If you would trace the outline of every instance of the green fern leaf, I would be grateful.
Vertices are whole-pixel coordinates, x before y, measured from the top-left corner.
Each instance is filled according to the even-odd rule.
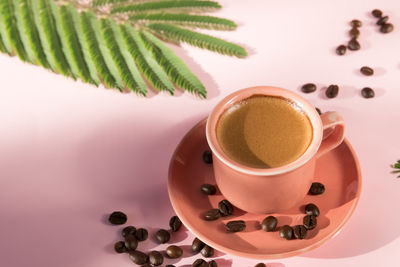
[[[131,0],[95,0],[92,2],[92,6],[101,6],[109,4],[120,3],[127,2]]]
[[[144,40],[146,45],[153,53],[154,57],[163,68],[170,78],[172,80],[180,87],[203,98],[206,98],[207,94],[204,86],[201,82],[191,71],[183,61],[168,47],[161,41],[149,32],[143,31],[142,30],[141,35],[142,39]]]
[[[41,65],[46,68],[49,68],[49,65],[47,61],[46,56],[43,50],[38,31],[35,23],[33,17],[30,0],[13,0],[16,7],[16,16],[21,37],[23,43],[28,57],[30,62]]]
[[[162,90],[166,90],[173,94],[174,92],[174,85],[170,81],[167,74],[164,71],[153,58],[151,53],[146,49],[144,43],[135,29],[129,25],[120,25],[121,29],[122,35],[128,50],[131,54],[135,61],[139,69],[155,88]]]
[[[1,7],[0,8],[0,38],[2,45],[3,48],[4,46],[4,52],[12,56],[12,52],[13,53],[10,41],[7,36],[7,31],[4,23],[3,22],[3,17]]]
[[[114,22],[110,19],[101,19],[100,25],[105,43],[112,58],[123,81],[128,88],[134,91],[143,95],[146,95],[146,89],[139,85],[136,79],[132,75],[132,73],[127,64],[124,57],[121,52],[121,48],[120,48],[116,39],[116,33],[113,29],[111,23]]]
[[[66,76],[70,77],[71,75],[68,63],[62,50],[62,46],[57,32],[53,15],[50,6],[49,1],[53,0],[31,0],[33,15],[36,25],[37,25],[40,38],[46,57],[50,66],[52,70],[57,71],[62,74]]]
[[[7,53],[7,51],[4,44],[0,33],[0,52],[5,53]]]
[[[117,6],[111,9],[111,13],[134,12],[149,12],[156,11],[167,10],[171,12],[173,11],[184,12],[202,12],[214,10],[221,8],[221,7],[217,2],[211,1],[205,1],[183,0],[171,0],[169,1],[147,2],[143,3]]]
[[[247,56],[247,53],[243,47],[237,45],[215,37],[208,35],[199,33],[186,29],[181,28],[173,25],[167,24],[163,24],[156,23],[150,24],[147,27],[156,34],[163,39],[175,42],[180,41],[185,42],[191,45],[206,49],[217,52],[222,54],[240,57],[244,57]]]
[[[17,27],[17,22],[15,16],[15,10],[14,5],[12,0],[0,0],[0,13],[2,13],[2,19],[1,23],[4,24],[6,35],[1,37],[7,38],[10,45],[12,49],[22,61],[26,61],[30,59],[28,59]]]
[[[237,28],[236,23],[230,20],[211,16],[206,16],[186,14],[162,13],[152,13],[154,14],[139,13],[139,14],[130,15],[129,19],[136,22],[145,22],[146,24],[150,22],[164,23],[168,23],[181,25],[193,27],[210,29],[221,30],[233,30]]]

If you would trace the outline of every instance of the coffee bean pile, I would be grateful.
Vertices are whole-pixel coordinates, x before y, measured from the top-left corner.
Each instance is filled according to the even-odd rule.
[[[379,29],[381,33],[388,33],[392,32],[394,28],[393,24],[389,23],[388,24],[389,17],[387,16],[383,16],[383,15],[382,11],[378,9],[375,9],[371,12],[374,17],[378,19],[376,23],[380,28]]]

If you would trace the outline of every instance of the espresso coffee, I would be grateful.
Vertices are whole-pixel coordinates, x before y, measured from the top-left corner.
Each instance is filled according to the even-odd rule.
[[[282,166],[292,162],[301,156],[307,149],[312,139],[313,132],[311,124],[307,116],[297,104],[291,101],[281,97],[256,95],[238,102],[226,110],[219,119],[216,129],[217,139],[223,150],[230,158],[239,163],[250,167],[259,168],[273,168]]]

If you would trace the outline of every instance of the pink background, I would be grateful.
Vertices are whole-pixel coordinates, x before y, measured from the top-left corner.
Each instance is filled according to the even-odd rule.
[[[147,227],[153,234],[155,229],[167,227],[169,219],[174,213],[168,199],[166,184],[169,160],[177,144],[187,131],[209,112],[221,98],[235,90],[256,85],[273,85],[299,92],[299,87],[306,82],[315,82],[320,90],[304,97],[323,111],[334,110],[341,112],[347,123],[346,135],[358,154],[363,174],[363,191],[359,205],[354,215],[338,236],[318,249],[294,258],[266,261],[269,267],[298,266],[399,266],[400,232],[400,187],[390,165],[400,158],[399,138],[400,134],[400,1],[393,0],[379,1],[319,1],[315,0],[293,1],[236,1],[220,0],[223,7],[216,15],[236,20],[241,26],[234,32],[211,32],[214,35],[245,44],[251,56],[240,60],[183,45],[174,49],[204,82],[209,93],[208,100],[201,100],[187,93],[178,93],[173,97],[163,93],[153,93],[147,98],[91,86],[53,74],[41,68],[23,63],[16,58],[0,55],[0,75],[2,83],[0,97],[0,266],[26,267],[39,266],[121,266],[134,266],[126,255],[117,255],[113,251],[113,243],[119,240],[119,228],[105,223],[106,215],[115,210],[124,210],[129,217],[128,224]],[[339,57],[334,54],[335,47],[347,40],[348,23],[353,17],[363,21],[360,39],[362,50]],[[396,28],[394,32],[386,35],[379,33],[369,12],[374,8],[381,8]],[[258,261],[217,253],[218,266],[254,266]],[[326,99],[321,87],[334,83],[340,86],[339,96],[334,99]],[[194,237],[188,232],[182,231],[171,240],[181,245],[189,245]],[[377,91],[375,99],[365,99],[360,96],[360,89],[369,85]],[[185,249],[184,258],[174,263],[178,266],[191,264],[199,256],[193,256]],[[357,70],[364,65],[372,66],[377,74],[372,77],[362,76]],[[164,249],[151,240],[141,245],[145,249]]]

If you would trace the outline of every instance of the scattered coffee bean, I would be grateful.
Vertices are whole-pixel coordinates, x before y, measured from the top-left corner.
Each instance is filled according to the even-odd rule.
[[[325,192],[325,188],[323,184],[318,182],[313,182],[309,190],[308,194],[313,195],[319,195],[324,193]]]
[[[355,28],[352,28],[349,32],[350,37],[353,38],[357,38],[360,34],[360,30],[359,32],[358,28],[354,27]]]
[[[311,203],[310,203],[305,206],[305,213],[308,215],[312,215],[316,217],[318,217],[320,213],[319,209],[315,204]]]
[[[208,211],[207,211],[204,216],[205,220],[210,221],[216,220],[221,217],[220,210],[218,209],[212,209]]]
[[[175,265],[167,264],[169,265],[164,266],[167,267],[175,267]]]
[[[169,258],[175,258],[173,259],[181,257],[183,253],[183,250],[179,247],[175,245],[172,245],[168,247],[167,246],[166,253]]]
[[[254,266],[255,267],[265,267],[267,266],[263,263],[259,263]]]
[[[138,246],[138,242],[135,236],[131,235],[127,235],[126,237],[125,235],[125,247],[129,250],[136,250],[137,246]]]
[[[380,27],[380,32],[385,33],[389,33],[393,31],[394,27],[391,23],[386,23]]]
[[[226,224],[226,231],[229,232],[238,232],[243,231],[246,227],[246,225],[244,221],[242,220],[234,220],[236,221],[231,221]]]
[[[145,253],[136,250],[129,253],[129,256],[132,261],[136,264],[138,265],[142,265],[147,263],[149,258]]]
[[[155,266],[158,266],[162,264],[163,262],[163,256],[160,252],[156,251],[151,251],[148,256],[149,258],[150,265],[151,264]]]
[[[336,54],[340,55],[344,55],[346,52],[346,46],[344,45],[339,45],[336,49]]]
[[[135,235],[136,229],[134,226],[128,226],[124,228],[123,229],[121,233],[123,237],[124,237],[128,235]]]
[[[208,266],[211,267],[218,267],[218,265],[216,261],[212,260],[208,262]]]
[[[362,89],[361,92],[362,96],[365,98],[373,98],[375,95],[374,90],[368,87],[366,87]]]
[[[305,226],[307,230],[311,230],[315,228],[317,224],[317,218],[315,216],[311,215],[306,215],[303,219],[303,225]]]
[[[182,224],[182,223],[178,216],[174,216],[170,218],[169,225],[172,232],[176,232],[181,228]]]
[[[375,9],[371,12],[373,16],[377,18],[381,18],[382,14],[382,11],[378,9]]]
[[[156,234],[156,238],[160,244],[162,244],[167,243],[170,239],[170,234],[167,230],[161,229],[159,230],[158,230]]]
[[[116,212],[111,213],[108,220],[109,220],[110,223],[114,225],[120,225],[126,223],[127,219],[127,217],[123,212],[119,211],[114,211]]]
[[[143,228],[140,228],[136,230],[135,236],[138,241],[145,241],[148,237],[148,232],[147,230]]]
[[[213,163],[212,154],[210,150],[206,150],[206,152],[205,150],[202,156],[204,162],[208,164],[212,164]]]
[[[347,46],[349,50],[355,51],[360,49],[361,47],[359,43],[356,39],[352,38],[354,39],[352,39],[349,41]]]
[[[387,20],[388,22],[389,17],[387,16],[383,16],[385,17],[382,17],[378,20],[376,24],[381,26],[385,24],[386,24]]]
[[[209,195],[214,195],[216,192],[216,187],[214,185],[208,184],[204,184],[201,186],[201,190],[204,194]]]
[[[374,70],[371,68],[367,66],[363,66],[362,68],[361,66],[360,72],[365,75],[368,76],[370,76],[374,74]]]
[[[307,234],[307,230],[304,225],[297,225],[293,227],[293,233],[295,238],[298,239],[303,239],[305,238]]]
[[[118,253],[122,253],[127,252],[127,247],[126,249],[124,241],[118,241],[120,242],[116,242],[114,246],[115,251]]]
[[[214,249],[211,247],[207,245],[206,245],[201,249],[200,253],[204,256],[202,257],[212,257],[214,254]]]
[[[353,20],[352,20],[350,24],[351,24],[352,27],[361,27],[362,26],[362,22],[359,20],[355,19]]]
[[[292,227],[288,225],[285,225],[280,228],[280,237],[284,238],[288,240],[294,239],[293,238],[293,229]]]
[[[222,216],[225,216],[232,215],[233,211],[233,205],[227,200],[223,200],[219,202],[218,205],[219,210]]]
[[[277,224],[278,221],[277,220],[274,216],[268,216],[261,222],[261,226],[262,230],[266,231],[267,232],[275,231]]]
[[[320,109],[316,107],[316,110],[320,116],[322,113]]]
[[[310,93],[316,91],[316,85],[312,83],[306,83],[308,84],[304,84],[301,88],[301,91],[305,93]]]
[[[329,98],[334,98],[338,95],[339,89],[340,88],[336,85],[329,85],[325,92],[326,96]]]
[[[192,265],[192,267],[208,267],[208,263],[204,260],[202,259],[198,259],[194,261]]]
[[[200,252],[203,248],[205,246],[205,242],[204,244],[200,239],[196,238],[195,238],[192,243],[192,251],[195,252]]]

